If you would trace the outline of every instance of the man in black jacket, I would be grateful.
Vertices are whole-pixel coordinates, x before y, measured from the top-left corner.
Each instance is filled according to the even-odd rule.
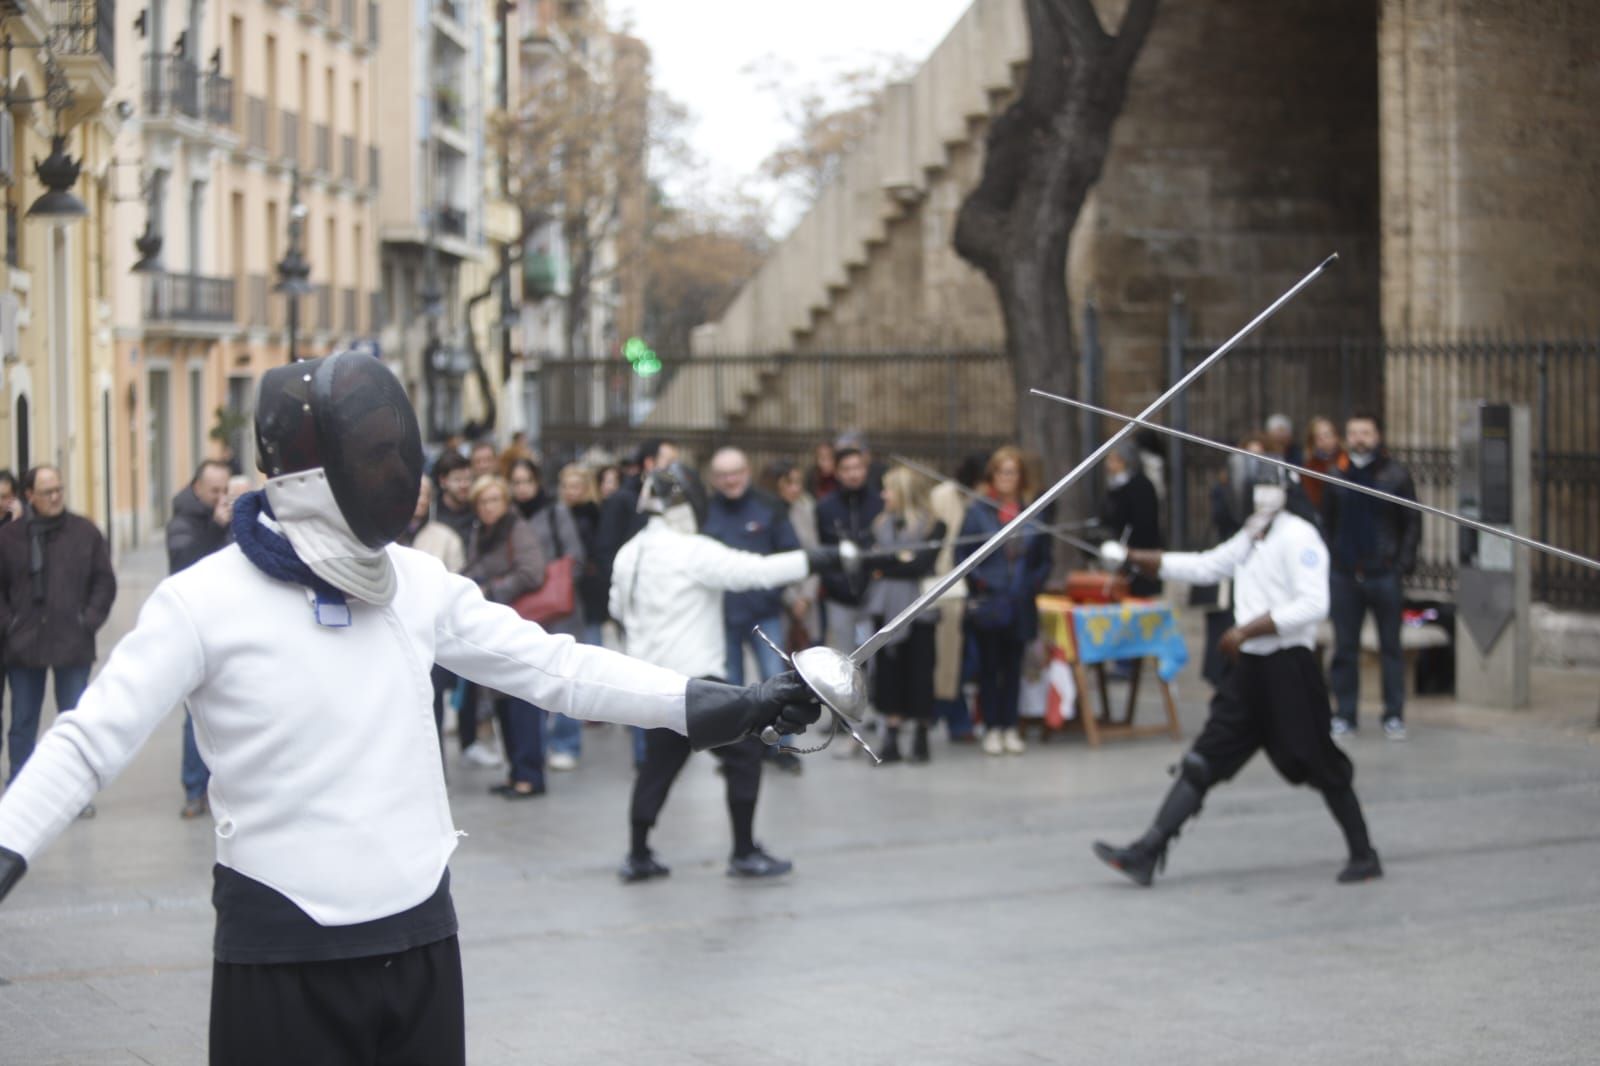
[[[860,450],[845,446],[836,452],[836,490],[817,503],[816,516],[819,542],[825,546],[836,546],[847,539],[866,552],[874,546],[872,522],[883,509],[882,493],[871,484],[868,456]],[[864,602],[867,580],[864,574],[840,571],[821,574],[827,644],[843,652],[853,651],[861,641],[861,623],[865,621]]]
[[[230,471],[228,464],[220,460],[208,459],[201,463],[189,485],[179,492],[172,501],[172,516],[166,528],[166,543],[170,574],[178,572],[227,545],[231,511],[227,504],[227,489]],[[208,812],[207,788],[210,774],[194,739],[192,718],[185,712],[180,780],[185,793],[185,802],[179,816],[185,819],[197,818]]]
[[[48,671],[53,671],[58,714],[72,711],[87,685],[95,653],[95,633],[107,620],[117,589],[105,539],[90,520],[67,511],[61,477],[55,467],[41,466],[29,470],[22,481],[29,514],[0,528],[0,628],[6,635],[5,658],[13,699],[13,717],[8,737],[11,778],[15,778],[34,750]]]
[[[1353,733],[1357,727],[1361,627],[1368,608],[1372,611],[1380,643],[1385,736],[1397,740],[1405,739],[1404,711],[1405,681],[1401,646],[1402,578],[1415,568],[1421,528],[1420,513],[1330,484],[1324,494],[1322,509],[1323,529],[1331,553],[1331,615],[1335,631],[1335,650],[1329,678],[1338,707],[1331,729],[1336,737]],[[1381,423],[1376,415],[1362,412],[1349,417],[1346,424],[1346,447],[1351,466],[1342,474],[1346,479],[1407,499],[1417,499],[1411,474],[1382,449]]]

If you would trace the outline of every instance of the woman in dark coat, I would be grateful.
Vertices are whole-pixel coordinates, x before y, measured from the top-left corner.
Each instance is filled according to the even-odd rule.
[[[1051,549],[1048,537],[1030,525],[1009,539],[968,575],[968,619],[978,652],[980,704],[985,725],[984,752],[991,755],[1020,754],[1026,749],[1017,727],[1022,663],[1026,647],[1037,637],[1039,627],[1036,600],[1051,571]],[[967,510],[960,536],[990,538],[1020,513],[1035,496],[1021,450],[1012,445],[998,449],[990,459],[985,474],[987,503],[975,501]],[[977,548],[976,540],[956,546],[958,563]]]
[[[482,475],[474,484],[469,497],[477,517],[467,548],[467,564],[462,574],[478,583],[487,599],[510,605],[525,593],[537,590],[544,582],[545,558],[535,533],[512,508],[510,485],[497,475]],[[545,793],[544,770],[543,712],[522,700],[496,693],[492,696],[509,760],[508,782],[489,790],[508,799],[527,798]],[[478,692],[474,686],[465,694],[459,727],[465,747],[476,734],[474,714]]]

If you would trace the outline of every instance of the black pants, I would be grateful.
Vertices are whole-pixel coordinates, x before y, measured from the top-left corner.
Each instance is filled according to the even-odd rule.
[[[1241,654],[1236,662],[1227,663],[1210,707],[1210,714],[1192,749],[1206,760],[1212,783],[1230,780],[1257,751],[1264,750],[1277,771],[1292,784],[1307,784],[1324,792],[1348,789],[1353,779],[1353,765],[1330,736],[1330,699],[1319,663],[1311,650],[1295,646],[1265,656]]]
[[[999,729],[1016,727],[1018,720],[1022,664],[1027,644],[1013,629],[988,629],[974,627],[979,666],[978,684],[982,716],[986,728]]]
[[[693,751],[687,738],[669,729],[652,729],[645,732],[645,756],[634,783],[630,808],[630,821],[636,826],[653,827],[666,801],[670,788]],[[757,738],[746,738],[740,742],[713,749],[711,753],[721,761],[730,815],[737,817],[740,807],[753,808],[758,797],[764,745]]]
[[[885,646],[878,654],[873,676],[873,703],[880,713],[888,717],[927,722],[932,718],[934,678],[936,666],[936,624],[918,622],[909,627],[903,640]]]
[[[258,965],[214,962],[210,1028],[210,1064],[216,1066],[462,1066],[466,1063],[462,973],[456,936],[396,954],[338,961]]]

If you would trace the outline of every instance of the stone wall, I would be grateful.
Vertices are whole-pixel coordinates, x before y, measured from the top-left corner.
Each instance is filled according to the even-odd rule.
[[[1600,271],[1600,5],[1591,0],[1382,0],[1381,34],[1383,325],[1389,334],[1437,335],[1489,329],[1548,333],[1595,327]]]

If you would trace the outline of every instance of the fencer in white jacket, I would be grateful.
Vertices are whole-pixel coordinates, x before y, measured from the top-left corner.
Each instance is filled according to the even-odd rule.
[[[614,561],[608,607],[623,629],[628,655],[694,678],[720,679],[725,676],[728,651],[724,623],[724,593],[787,586],[818,570],[854,565],[833,545],[764,556],[733,549],[698,532],[707,507],[697,477],[677,463],[651,474],[641,493],[640,510],[652,514],[643,530],[622,546]],[[646,735],[644,759],[635,778],[630,805],[631,843],[618,877],[631,884],[665,876],[671,871],[652,854],[647,841],[672,785],[690,753],[690,747],[677,735],[655,731]],[[753,840],[753,821],[759,786],[763,746],[753,738],[719,748],[733,838],[728,874],[741,877],[770,877],[789,873],[793,864],[770,855]]]
[[[791,679],[761,690],[702,684],[669,669],[548,634],[426,554],[390,543],[412,511],[423,462],[415,417],[400,385],[377,359],[345,353],[274,369],[263,378],[256,430],[268,487],[241,499],[234,527],[239,542],[160,583],[72,713],[62,715],[0,800],[0,898],[94,793],[114,779],[170,710],[186,703],[211,777],[210,804],[216,820],[218,940],[213,992],[212,1062],[329,1061],[330,1049],[379,1045],[445,1066],[465,1061],[458,957],[446,866],[459,838],[449,808],[431,707],[430,669],[435,662],[470,680],[564,714],[688,733],[698,747],[736,741],[775,721],[815,720]],[[352,967],[376,959],[391,1002],[357,1000]],[[333,959],[348,967],[336,976],[319,970]]]

